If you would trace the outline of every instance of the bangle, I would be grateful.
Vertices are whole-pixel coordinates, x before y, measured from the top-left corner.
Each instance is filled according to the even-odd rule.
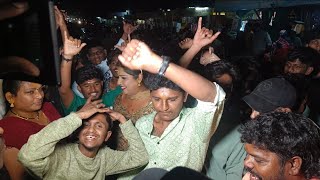
[[[161,56],[163,60],[161,66],[159,70],[158,75],[163,76],[164,76],[165,73],[168,67],[170,62],[170,58],[167,56]]]
[[[73,58],[69,59],[65,58],[62,54],[62,60],[67,61],[65,62],[70,62],[74,59]]]

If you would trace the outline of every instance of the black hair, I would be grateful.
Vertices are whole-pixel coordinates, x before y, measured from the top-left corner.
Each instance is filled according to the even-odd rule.
[[[302,47],[294,49],[288,53],[288,61],[290,61],[292,62],[298,59],[302,64],[306,64],[309,67],[313,67],[316,60],[318,60],[319,55],[317,51],[311,48],[307,47]]]
[[[224,60],[220,60],[209,64],[206,66],[205,67],[205,76],[208,80],[216,82],[217,78],[221,77],[223,74],[227,74],[231,76],[233,81],[238,81],[239,79],[238,73],[236,68],[230,63]]]
[[[145,84],[148,89],[152,91],[155,90],[157,90],[161,88],[168,88],[174,90],[179,91],[183,93],[186,92],[183,89],[176,84],[170,80],[164,77],[157,74],[152,74],[150,73],[145,79]]]
[[[311,120],[299,114],[282,112],[273,112],[260,115],[257,119],[249,121],[242,127],[240,129],[242,142],[252,144],[262,149],[270,151],[276,154],[279,158],[281,166],[284,166],[286,162],[295,156],[299,156],[302,160],[300,172],[307,179],[314,177],[320,178],[320,131],[318,126]]]
[[[77,70],[76,71],[75,75],[75,79],[78,85],[79,85],[85,82],[86,81],[93,79],[95,79],[95,78],[100,80],[103,81],[103,74],[100,68],[97,67],[93,65],[87,65],[82,67]]]
[[[18,91],[19,91],[19,89],[21,85],[21,82],[23,81],[17,80],[9,80],[5,79],[4,78],[2,88],[4,96],[5,94],[5,93],[9,92],[14,95],[16,96]]]
[[[107,123],[109,126],[107,130],[110,131],[111,131],[111,130],[113,127],[113,122],[109,114],[107,113],[102,113],[98,112],[94,114],[88,118],[87,119],[83,119],[83,121],[87,121],[91,119],[89,118],[91,118],[99,114],[105,115],[104,116],[105,118]]]

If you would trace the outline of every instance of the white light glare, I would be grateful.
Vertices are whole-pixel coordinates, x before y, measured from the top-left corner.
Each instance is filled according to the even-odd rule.
[[[198,11],[204,11],[209,9],[209,7],[195,7],[195,10]]]

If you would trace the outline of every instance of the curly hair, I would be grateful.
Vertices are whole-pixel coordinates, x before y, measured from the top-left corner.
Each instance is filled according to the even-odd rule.
[[[302,64],[306,64],[309,67],[313,67],[315,62],[318,60],[319,56],[319,55],[314,49],[307,47],[301,47],[299,48],[293,49],[292,51],[288,53],[288,61],[295,61],[297,58]]]
[[[176,84],[170,80],[164,77],[157,74],[152,74],[150,73],[144,80],[144,82],[147,88],[152,91],[155,90],[157,90],[161,88],[166,88],[182,92],[183,94],[185,91],[183,89]]]
[[[93,65],[86,65],[88,66],[84,66],[78,69],[75,74],[75,79],[77,83],[79,85],[85,82],[86,81],[93,79],[95,79],[95,78],[100,80],[103,81],[103,74],[101,70],[97,67]]]
[[[241,141],[245,143],[253,144],[259,148],[270,151],[278,155],[282,167],[290,159],[295,156],[301,157],[302,161],[300,172],[308,179],[315,177],[320,178],[320,130],[314,122],[309,119],[304,117],[301,115],[293,113],[277,112],[271,112],[260,115],[256,120],[249,121],[239,130],[242,134]]]
[[[238,69],[236,69],[236,67],[230,63],[224,60],[220,60],[209,64],[205,67],[205,76],[208,80],[213,81],[215,81],[224,74],[227,74],[231,76],[233,81],[237,81],[239,80],[239,76]]]

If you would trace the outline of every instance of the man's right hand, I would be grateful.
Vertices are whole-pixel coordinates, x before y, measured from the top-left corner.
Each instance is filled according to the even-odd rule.
[[[76,113],[80,119],[86,119],[90,117],[94,114],[98,112],[104,113],[109,111],[109,108],[104,108],[105,106],[102,102],[102,100],[100,100],[92,101],[92,97],[90,96],[87,100],[83,107],[78,111]]]

